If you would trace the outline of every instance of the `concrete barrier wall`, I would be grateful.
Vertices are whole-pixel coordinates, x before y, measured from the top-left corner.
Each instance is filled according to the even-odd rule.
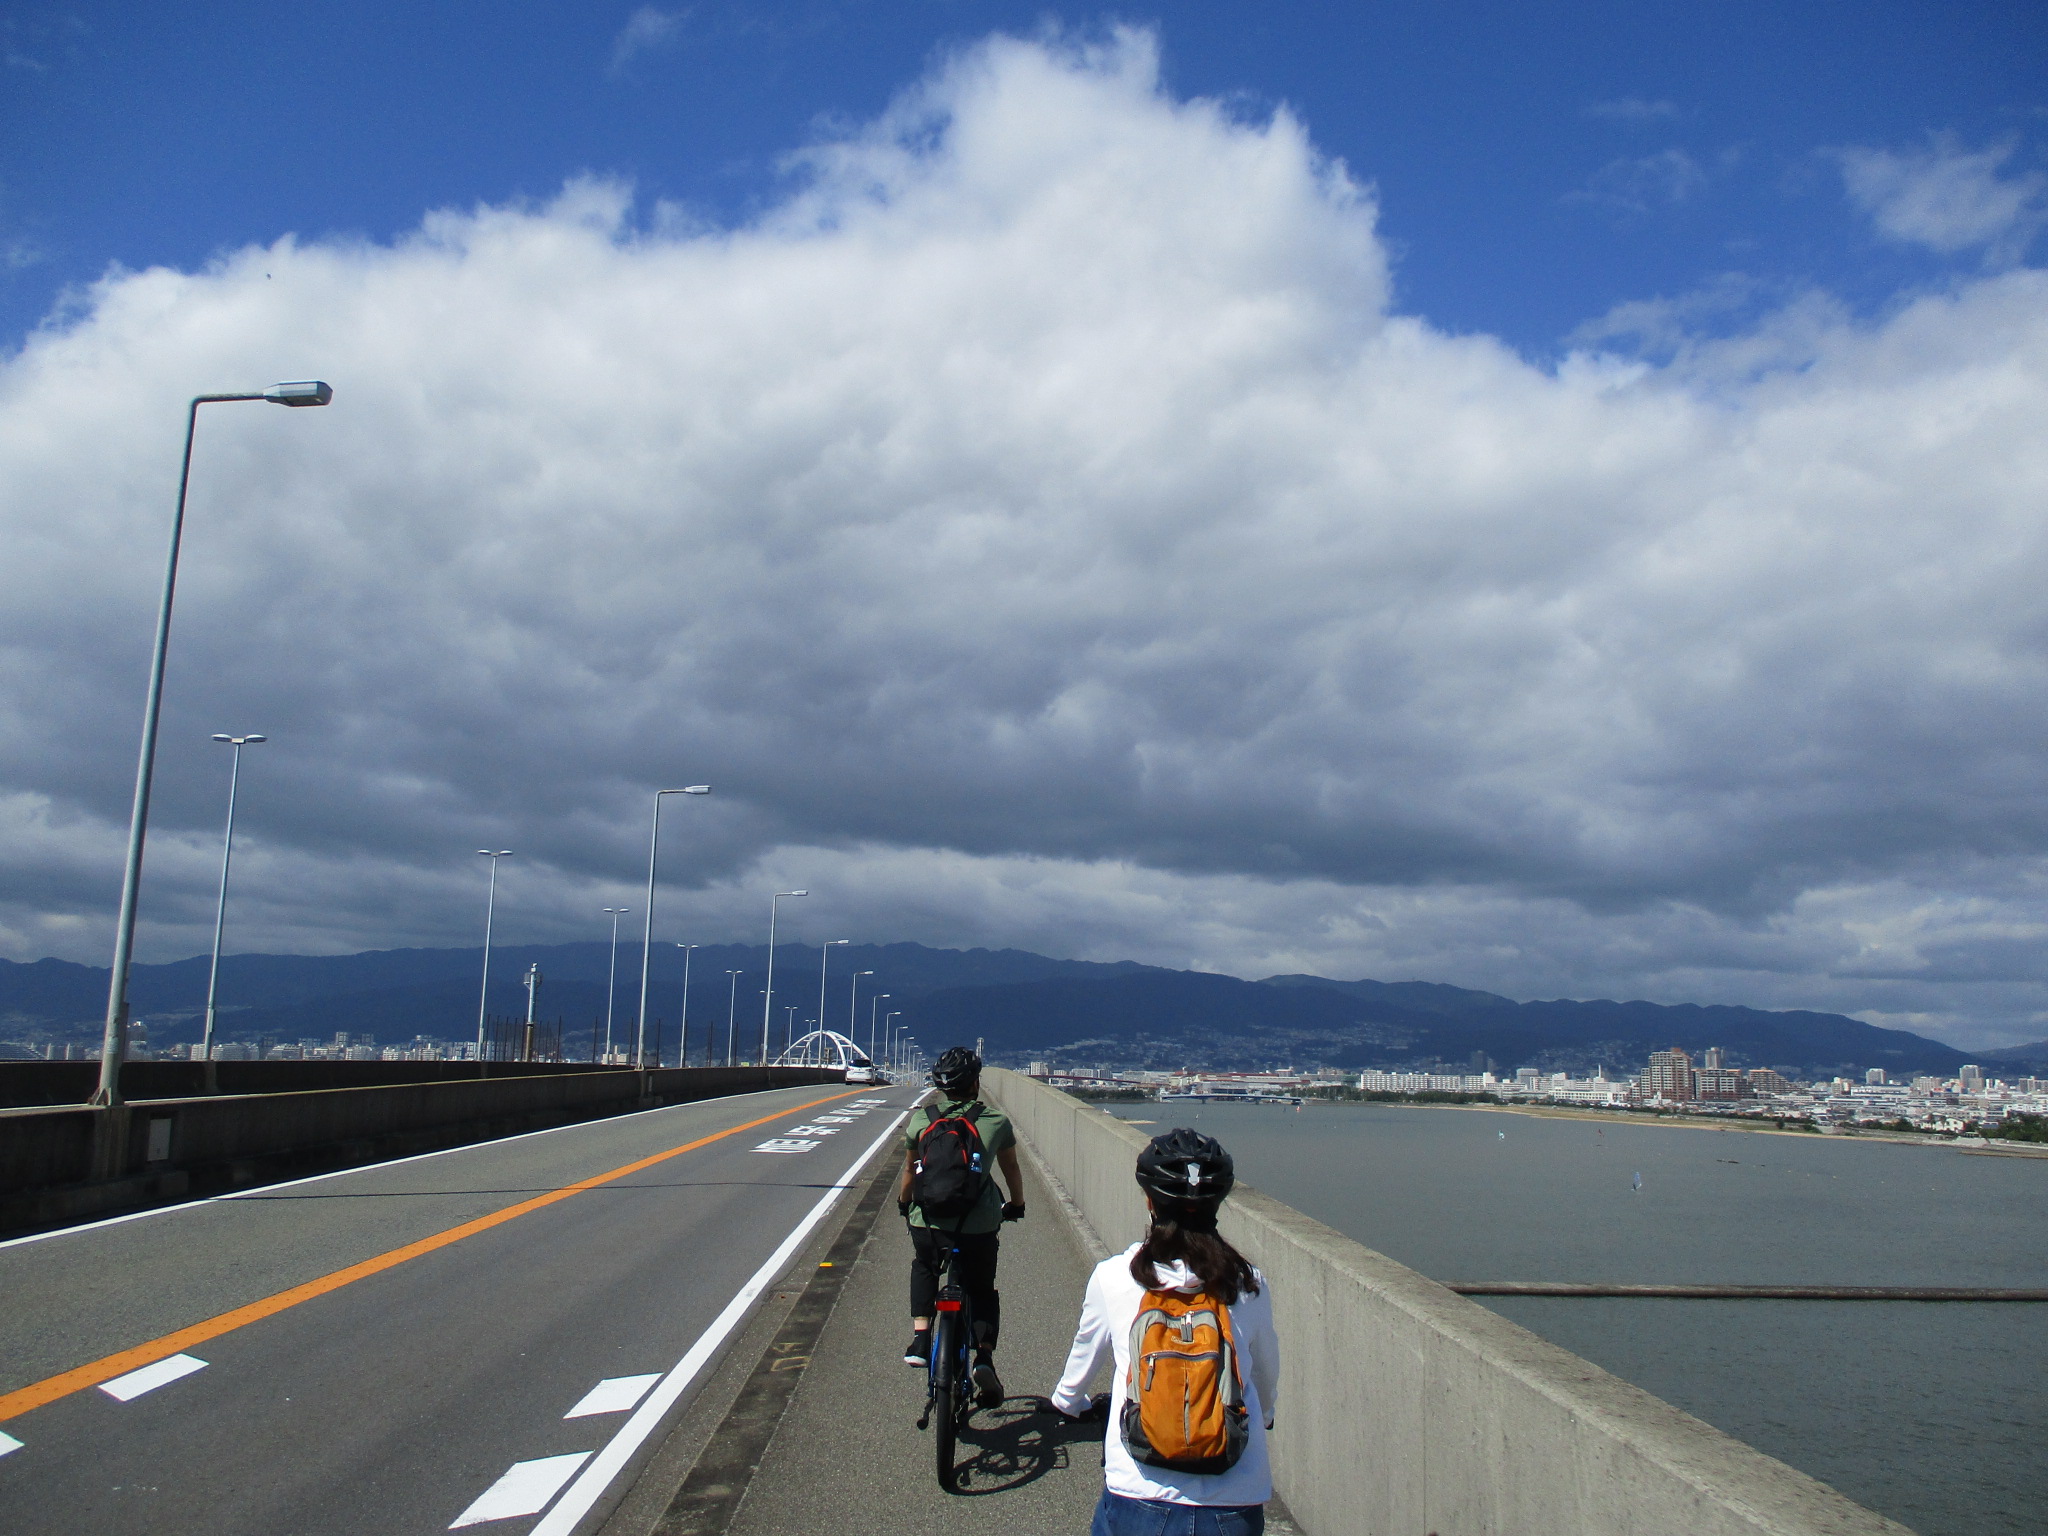
[[[538,1075],[617,1072],[627,1069],[581,1063],[438,1061],[221,1061],[215,1063],[217,1092],[228,1094],[270,1093]],[[98,1088],[100,1066],[97,1061],[0,1061],[0,1107],[83,1105]],[[121,1098],[132,1100],[190,1097],[204,1093],[205,1063],[174,1060],[123,1062],[120,1074]]]
[[[1902,1526],[1242,1183],[1224,1207],[1221,1231],[1269,1278],[1283,1354],[1283,1385],[1273,1449],[1276,1489],[1308,1536],[1894,1536],[1912,1535]],[[1132,1171],[1147,1134],[1069,1095],[1008,1071],[990,1070],[983,1085],[1111,1250],[1142,1237],[1146,1213]]]
[[[113,1111],[127,1118],[126,1159],[117,1178],[91,1181],[95,1134],[102,1111],[77,1107],[0,1109],[0,1230],[60,1221],[289,1175],[646,1108],[777,1087],[843,1084],[842,1072],[820,1068],[722,1067],[527,1075],[403,1085],[137,1101]]]

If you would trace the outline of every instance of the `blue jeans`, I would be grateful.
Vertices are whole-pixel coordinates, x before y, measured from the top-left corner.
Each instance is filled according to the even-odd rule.
[[[1098,1503],[1089,1536],[1262,1536],[1265,1524],[1263,1506],[1203,1506],[1137,1499],[1114,1494],[1105,1488]]]

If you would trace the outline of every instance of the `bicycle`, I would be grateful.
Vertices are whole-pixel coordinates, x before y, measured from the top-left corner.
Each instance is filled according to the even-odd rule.
[[[975,1403],[970,1371],[973,1324],[971,1303],[962,1288],[948,1279],[958,1249],[949,1243],[940,1272],[941,1284],[930,1331],[929,1386],[924,1410],[916,1425],[921,1432],[932,1426],[936,1414],[935,1453],[938,1483],[944,1491],[954,1492],[956,1483],[954,1456],[958,1429],[966,1424]]]

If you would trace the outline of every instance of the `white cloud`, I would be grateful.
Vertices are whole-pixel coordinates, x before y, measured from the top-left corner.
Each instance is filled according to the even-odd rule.
[[[1682,204],[1706,188],[1709,178],[1707,170],[1686,150],[1673,146],[1650,156],[1615,158],[1594,173],[1584,186],[1567,195],[1566,201],[1586,203],[1626,215],[1641,216],[1658,207]]]
[[[1581,354],[1554,370],[1393,312],[1372,199],[1284,113],[1261,123],[1161,93],[1149,39],[1127,33],[1090,50],[1000,40],[955,59],[873,125],[800,156],[792,195],[747,228],[638,223],[627,188],[579,182],[550,205],[436,214],[397,245],[280,242],[199,271],[112,274],[0,373],[0,948],[103,955],[183,400],[194,391],[320,375],[338,388],[324,412],[223,404],[202,413],[145,914],[150,956],[203,948],[224,774],[211,731],[265,730],[272,743],[246,767],[234,948],[473,943],[482,889],[471,848],[511,847],[503,931],[550,939],[599,934],[598,906],[634,904],[651,788],[710,780],[717,794],[670,810],[673,921],[715,939],[755,936],[771,880],[810,885],[804,917],[854,936],[1004,944],[1229,968],[1429,976],[1531,995],[1611,993],[1885,1009],[1965,1032],[2048,1010],[2034,959],[2043,735],[2048,278],[2009,270],[1863,326],[1822,305],[1656,367]]]
[[[678,39],[687,11],[666,12],[652,6],[642,6],[635,10],[614,39],[610,67],[612,74],[620,73],[637,55],[670,45]]]
[[[2037,171],[2002,174],[2016,147],[2011,142],[1976,151],[1966,150],[1954,135],[1936,135],[1927,148],[1904,153],[1857,147],[1835,151],[1849,196],[1887,237],[1949,254],[1982,248],[2000,264],[2018,260],[2048,214],[2048,177]]]

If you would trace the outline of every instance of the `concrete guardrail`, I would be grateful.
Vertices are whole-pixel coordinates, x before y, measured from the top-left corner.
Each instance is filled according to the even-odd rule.
[[[126,1117],[125,1156],[114,1178],[91,1178],[102,1110],[80,1106],[0,1109],[0,1231],[51,1224],[240,1186],[636,1110],[770,1088],[844,1082],[839,1070],[795,1067],[712,1067],[558,1073],[377,1086],[131,1101],[111,1112]]]
[[[1272,1450],[1277,1491],[1308,1536],[1861,1536],[1911,1536],[1909,1530],[1282,1203],[1241,1183],[1224,1208],[1221,1230],[1269,1278],[1283,1353],[1283,1384]],[[1147,1135],[1097,1108],[1015,1073],[990,1069],[983,1084],[1086,1221],[1112,1249],[1141,1237],[1146,1217],[1132,1168]]]

